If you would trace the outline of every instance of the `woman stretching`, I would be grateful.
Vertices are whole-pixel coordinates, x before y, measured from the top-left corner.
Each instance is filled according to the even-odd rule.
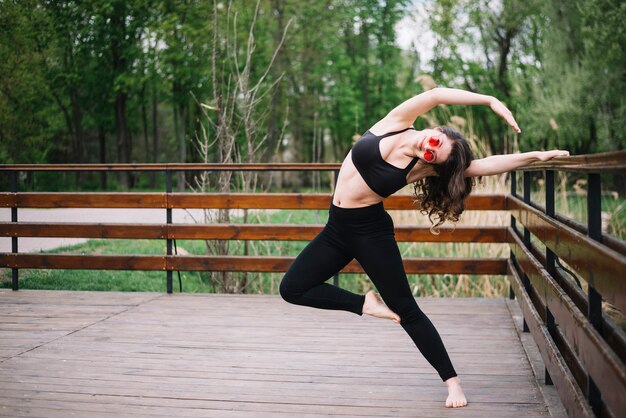
[[[423,213],[428,214],[434,229],[447,220],[456,222],[464,209],[464,199],[470,193],[473,182],[471,177],[498,174],[516,169],[538,160],[545,161],[558,156],[568,156],[568,152],[559,150],[500,155],[474,160],[469,144],[459,133],[448,127],[437,127],[419,131],[411,128],[416,118],[439,104],[488,105],[518,133],[520,129],[508,108],[494,97],[453,89],[435,88],[405,101],[374,125],[356,142],[344,160],[340,170],[330,208],[328,221],[323,230],[308,244],[291,265],[280,284],[280,294],[288,302],[322,309],[341,310],[389,319],[401,325],[427,360],[436,370],[448,388],[447,407],[461,407],[468,404],[460,382],[439,334],[427,316],[421,311],[412,294],[395,238],[392,219],[383,207],[382,200],[410,183],[415,183],[415,192]],[[365,295],[355,294],[325,282],[353,259],[357,260],[380,294],[370,291]]]

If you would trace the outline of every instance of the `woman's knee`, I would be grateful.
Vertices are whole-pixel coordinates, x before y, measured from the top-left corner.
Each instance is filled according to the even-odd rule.
[[[415,321],[421,319],[424,315],[423,311],[419,307],[415,301],[412,297],[409,301],[409,299],[396,301],[397,302],[388,305],[393,311],[399,315],[401,319],[401,323],[407,323]]]
[[[290,275],[288,271],[283,277],[280,283],[279,288],[279,292],[282,298],[286,301],[292,303],[298,298],[299,294],[295,290],[291,284]]]

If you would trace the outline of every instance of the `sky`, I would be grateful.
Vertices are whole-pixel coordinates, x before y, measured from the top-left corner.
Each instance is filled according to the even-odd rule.
[[[412,44],[414,43],[419,46],[418,50],[422,64],[425,64],[431,60],[433,56],[433,52],[435,44],[435,36],[429,27],[426,9],[426,2],[422,1],[414,1],[412,6],[408,6],[409,13],[396,24],[396,37],[398,45],[404,50],[408,50],[412,49]]]
[[[428,64],[433,57],[433,53],[436,42],[435,34],[430,30],[428,19],[428,12],[427,8],[428,0],[415,0],[407,7],[408,11],[407,15],[398,22],[395,27],[397,44],[404,50],[412,50],[413,43],[417,44],[420,57],[421,68],[427,70],[432,67]],[[469,45],[459,45],[457,51],[461,57],[470,60],[479,61],[483,59],[480,48],[474,48]],[[464,22],[469,18],[461,12],[456,15],[457,20],[456,24],[462,27]],[[493,7],[497,7],[499,2],[493,2]]]

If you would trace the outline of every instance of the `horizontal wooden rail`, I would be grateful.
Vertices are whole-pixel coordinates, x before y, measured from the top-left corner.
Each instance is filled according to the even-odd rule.
[[[231,256],[171,256],[149,255],[80,255],[0,253],[0,267],[17,268],[35,268],[107,270],[131,270],[228,271],[251,272],[285,272],[296,257]],[[503,275],[507,274],[507,259],[489,258],[476,259],[470,258],[405,258],[403,262],[407,274],[472,274]],[[354,259],[340,272],[345,273],[364,273],[361,267]]]
[[[228,164],[218,163],[127,163],[125,164],[8,164],[0,165],[0,171],[314,171],[340,170],[341,163],[232,163]],[[610,172],[626,169],[626,151],[615,151],[609,152],[555,158],[546,162],[537,162],[519,170],[539,170],[552,169],[562,171],[593,172]]]
[[[560,329],[563,333],[574,350],[576,355],[587,372],[594,380],[603,395],[603,401],[613,411],[626,411],[626,399],[623,395],[626,391],[626,368],[624,364],[602,338],[584,315],[580,312],[571,299],[559,286],[549,274],[524,245],[520,237],[511,229],[510,234],[510,246],[517,262],[530,281],[533,287],[553,316]]]
[[[587,226],[573,219],[568,218],[558,213],[554,213],[553,219],[578,232],[585,236],[588,232]],[[623,255],[626,255],[626,242],[616,237],[603,233],[601,243]],[[546,213],[545,207],[535,202],[528,202],[528,204],[542,213]]]
[[[509,260],[508,267],[510,282],[525,320],[542,357],[545,367],[548,371],[554,383],[560,398],[567,412],[568,417],[595,417],[583,393],[554,342],[528,294],[524,288],[521,277],[511,260]]]
[[[610,152],[554,158],[546,162],[536,162],[518,170],[522,171],[532,171],[551,170],[581,172],[614,172],[626,170],[626,151],[615,151]]]
[[[558,256],[571,266],[587,281],[610,303],[614,305],[623,312],[626,312],[626,293],[624,289],[626,285],[626,257],[578,232],[559,223],[514,196],[507,196],[506,206],[513,216],[517,219]]]
[[[55,193],[6,193],[0,193],[0,207],[35,208],[204,208],[227,209],[328,209],[331,202],[331,195],[327,193],[311,194],[289,193],[274,193],[261,195],[254,193],[200,193],[196,194],[180,193],[73,193],[69,192]],[[466,210],[505,210],[505,196],[492,194],[476,194],[468,197],[466,201]],[[385,200],[385,208],[389,210],[419,210],[412,195],[395,195]]]
[[[24,164],[0,165],[0,171],[90,171],[206,171],[327,171],[338,170],[342,167],[340,163],[128,163],[124,164]]]
[[[160,239],[208,239],[231,240],[277,240],[294,241],[311,240],[321,231],[324,225],[282,225],[278,224],[264,225],[238,224],[119,224],[112,223],[104,224],[72,223],[0,222],[0,237],[65,237],[88,238]],[[396,240],[404,242],[461,242],[508,243],[507,227],[462,227],[441,229],[439,235],[432,234],[429,227],[397,226],[395,230]]]

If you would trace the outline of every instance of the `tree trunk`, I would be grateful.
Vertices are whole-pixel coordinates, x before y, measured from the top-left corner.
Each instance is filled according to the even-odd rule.
[[[180,106],[180,125],[181,133],[180,131],[179,152],[180,150],[179,159],[179,163],[185,163],[187,154],[186,147],[187,123],[187,106],[184,104]],[[178,172],[178,177],[177,188],[178,192],[185,192],[185,184],[186,172],[182,170]]]
[[[363,122],[367,125],[371,123],[371,106],[369,94],[370,87],[369,84],[369,68],[367,60],[369,53],[369,25],[363,20],[360,37],[361,37],[361,48],[362,60],[361,64],[362,78],[363,106]]]
[[[280,137],[279,119],[281,115],[280,109],[280,105],[282,101],[283,93],[282,83],[279,83],[272,95],[270,107],[270,112],[268,118],[268,129],[267,146],[263,153],[261,161],[271,161]],[[277,25],[276,31],[274,37],[274,41],[277,48],[281,42],[284,30],[284,9],[282,0],[272,0],[272,8],[275,14]],[[284,56],[283,47],[277,53],[275,64],[271,69],[272,78],[277,80],[283,70],[284,66]],[[265,178],[267,173],[263,173]]]
[[[158,159],[158,118],[158,101],[156,89],[156,83],[153,79],[152,84],[152,139],[153,143],[152,150],[152,157],[150,162],[156,163]],[[156,186],[156,173],[151,170],[150,177],[150,186],[155,189]]]
[[[75,128],[75,137],[76,141],[75,152],[75,160],[77,163],[81,163],[85,161],[84,143],[84,133],[82,125],[82,114],[76,88],[72,88],[70,99],[71,97],[72,114],[73,124]]]
[[[146,90],[146,83],[144,82],[141,89],[140,94],[141,105],[142,119],[143,130],[144,142],[144,162],[147,163],[150,161],[149,143],[147,113],[145,92]]]
[[[118,92],[116,96],[115,105],[116,139],[117,137],[117,155],[118,163],[127,163],[127,150],[128,146],[127,141],[126,132],[125,110],[126,106],[126,94],[122,92]],[[123,190],[127,190],[129,186],[129,173],[125,171],[120,171],[120,186]]]
[[[112,33],[111,46],[111,53],[113,68],[113,74],[123,74],[126,70],[127,64],[122,49],[122,42],[124,41],[126,29],[125,26],[125,18],[126,16],[124,3],[116,3],[111,18]],[[121,89],[116,92],[114,108],[116,127],[117,149],[117,156],[119,164],[128,162],[128,140],[126,136],[126,109],[127,93]],[[123,190],[127,190],[129,185],[128,176],[129,172],[120,171],[120,186]]]
[[[98,128],[99,148],[99,163],[106,163],[106,135],[104,127],[101,124]],[[107,171],[100,171],[100,187],[103,191],[107,189]]]

